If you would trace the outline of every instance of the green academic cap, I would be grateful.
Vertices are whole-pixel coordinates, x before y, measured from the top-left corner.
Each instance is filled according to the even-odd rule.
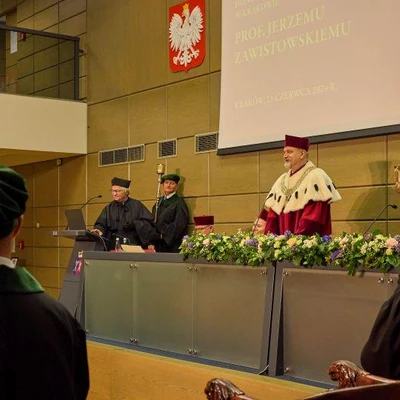
[[[161,177],[161,183],[164,183],[165,180],[171,180],[175,182],[175,183],[179,183],[180,179],[180,177],[176,174],[168,174]]]
[[[0,166],[0,238],[4,238],[11,233],[14,227],[14,220],[24,213],[26,208],[26,202],[29,196],[23,177],[13,170],[4,166]]]

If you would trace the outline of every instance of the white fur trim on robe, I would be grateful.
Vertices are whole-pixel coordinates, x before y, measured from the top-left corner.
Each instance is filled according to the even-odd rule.
[[[319,201],[332,203],[342,199],[329,176],[321,168],[316,168],[312,162],[308,161],[304,167],[294,175],[290,176],[290,171],[280,176],[274,184],[266,199],[265,207],[270,208],[277,214],[286,213],[297,211],[302,209],[311,201],[315,202]],[[301,182],[293,193],[289,191],[294,188],[299,181]],[[282,182],[288,190],[284,193],[282,190]],[[303,177],[304,173],[307,176]]]

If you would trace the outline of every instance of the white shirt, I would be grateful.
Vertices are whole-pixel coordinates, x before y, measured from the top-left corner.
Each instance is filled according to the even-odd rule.
[[[13,269],[15,268],[15,266],[11,259],[4,257],[0,256],[0,265],[3,265]]]

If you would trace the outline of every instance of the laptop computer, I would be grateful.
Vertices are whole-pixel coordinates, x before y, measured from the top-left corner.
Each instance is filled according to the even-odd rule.
[[[83,214],[81,209],[66,209],[65,212],[69,230],[86,230],[86,225]]]

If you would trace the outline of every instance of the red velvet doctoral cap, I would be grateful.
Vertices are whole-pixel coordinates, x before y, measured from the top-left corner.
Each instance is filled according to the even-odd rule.
[[[299,137],[295,136],[285,135],[285,138],[284,147],[288,146],[291,147],[299,148],[304,150],[307,151],[309,150],[310,143],[308,138]]]
[[[203,226],[214,225],[214,216],[200,216],[192,218],[194,219],[195,226]]]

